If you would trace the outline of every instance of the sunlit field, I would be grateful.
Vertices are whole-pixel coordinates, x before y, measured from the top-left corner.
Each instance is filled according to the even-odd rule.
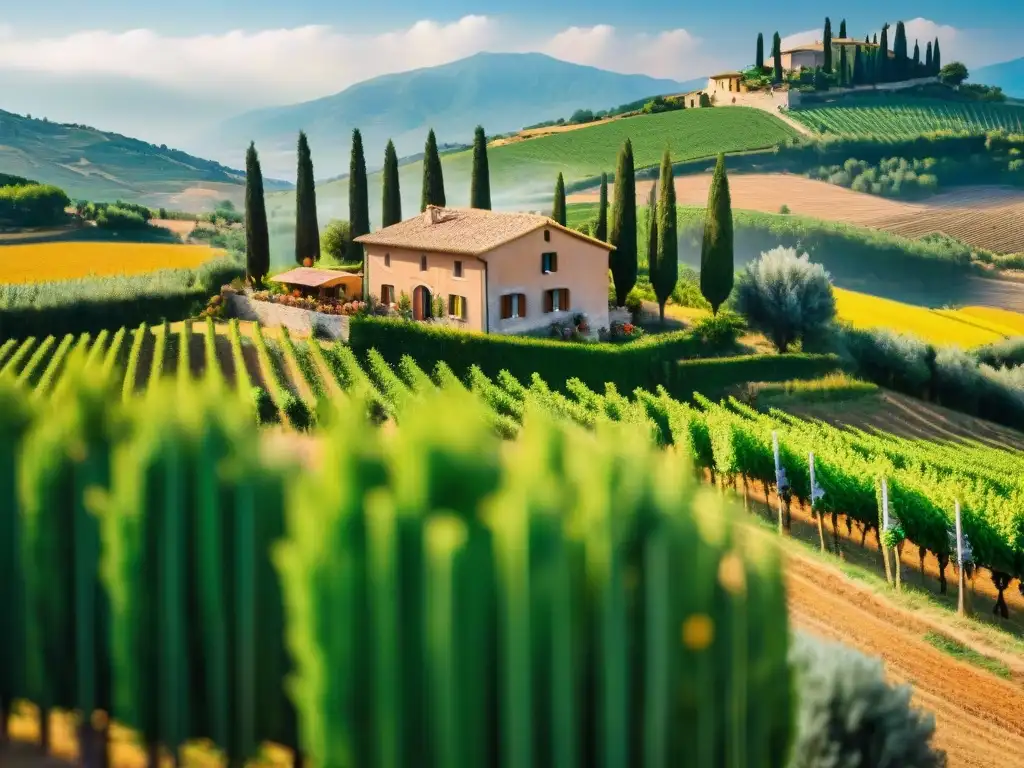
[[[55,242],[4,246],[0,248],[0,284],[11,284],[57,281],[94,276],[135,275],[164,269],[181,268],[194,268],[220,255],[220,251],[204,245],[185,245],[156,243],[66,242]]]

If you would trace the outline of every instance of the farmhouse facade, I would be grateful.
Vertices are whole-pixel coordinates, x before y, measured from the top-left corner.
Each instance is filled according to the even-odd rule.
[[[547,217],[535,214],[428,206],[425,213],[355,239],[364,246],[367,289],[384,303],[394,304],[404,292],[412,299],[414,320],[431,319],[436,297],[441,297],[448,322],[464,329],[492,333],[523,333],[543,329],[582,312],[593,330],[608,326],[608,279],[610,245],[564,227]]]

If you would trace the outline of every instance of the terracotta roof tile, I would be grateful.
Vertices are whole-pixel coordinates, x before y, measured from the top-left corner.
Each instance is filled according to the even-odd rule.
[[[293,285],[299,285],[307,287],[316,287],[325,286],[333,282],[340,282],[347,278],[360,277],[361,274],[338,270],[332,270],[317,268],[298,267],[291,270],[267,278],[272,281]]]
[[[468,208],[440,208],[430,205],[426,212],[370,234],[355,238],[358,243],[433,252],[479,256],[543,227],[559,229],[611,251],[612,246],[562,226],[545,216],[530,213],[502,212]],[[435,218],[431,221],[432,210]]]

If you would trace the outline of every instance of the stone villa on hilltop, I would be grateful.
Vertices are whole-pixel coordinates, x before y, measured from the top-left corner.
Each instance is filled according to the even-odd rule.
[[[543,215],[429,206],[424,213],[356,239],[364,248],[367,291],[386,303],[395,303],[403,292],[412,298],[414,320],[430,319],[435,296],[442,296],[451,323],[465,329],[493,333],[518,333],[540,330],[579,313],[585,314],[593,332],[608,325],[609,253],[614,247],[570,229]]]
[[[781,51],[782,70],[787,71],[795,71],[803,68],[812,69],[823,67],[825,62],[824,45],[820,40],[813,43],[800,45]],[[852,65],[855,49],[859,47],[863,50],[873,50],[879,48],[878,44],[850,38],[833,38],[831,42],[833,62],[839,62],[841,57],[841,49],[846,48],[847,59]],[[765,66],[769,68],[774,67],[774,57],[770,57],[765,60]],[[889,49],[888,54],[889,58],[895,58],[894,52]]]

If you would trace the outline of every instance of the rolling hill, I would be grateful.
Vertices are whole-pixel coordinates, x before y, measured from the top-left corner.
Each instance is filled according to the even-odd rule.
[[[22,116],[0,110],[0,172],[60,186],[73,198],[106,201],[123,199],[152,206],[195,211],[211,209],[219,200],[230,199],[239,204],[244,196],[244,172],[176,150],[82,125],[64,124]],[[288,189],[292,185],[267,179],[264,184],[268,190]]]
[[[978,83],[1001,87],[1007,96],[1019,99],[1024,99],[1024,57],[979,68],[971,72],[970,82]]]
[[[636,169],[656,166],[667,146],[675,162],[711,157],[720,152],[733,153],[768,148],[797,135],[793,128],[767,112],[747,107],[725,107],[714,109],[688,109],[619,119],[574,130],[491,146],[488,151],[492,205],[497,209],[549,210],[557,173],[562,172],[568,185],[608,172],[613,174],[619,148],[627,138],[631,139]],[[268,195],[273,258],[283,263],[290,259],[294,227],[294,193]],[[448,205],[468,206],[472,150],[444,154],[441,159]],[[318,215],[322,225],[330,218],[348,218],[348,180],[342,179],[317,186]],[[419,210],[423,162],[415,161],[399,168],[403,213],[407,216]],[[380,225],[382,181],[379,171],[368,175],[371,226]],[[313,161],[318,162],[317,149],[313,146]]]
[[[433,126],[440,142],[471,142],[474,125],[483,124],[491,135],[518,129],[534,122],[568,116],[577,108],[607,109],[645,97],[686,90],[689,84],[639,75],[625,75],[565,62],[537,53],[482,53],[444,65],[382,76],[356,84],[335,95],[294,105],[263,109],[243,114],[224,123],[210,142],[219,147],[243,147],[252,139],[259,146],[264,173],[291,179],[295,171],[295,142],[299,129],[308,133],[318,178],[326,178],[343,172],[348,167],[349,135],[354,127],[360,127],[370,168],[380,165],[387,139],[393,139],[400,155],[421,152],[428,128]]]

